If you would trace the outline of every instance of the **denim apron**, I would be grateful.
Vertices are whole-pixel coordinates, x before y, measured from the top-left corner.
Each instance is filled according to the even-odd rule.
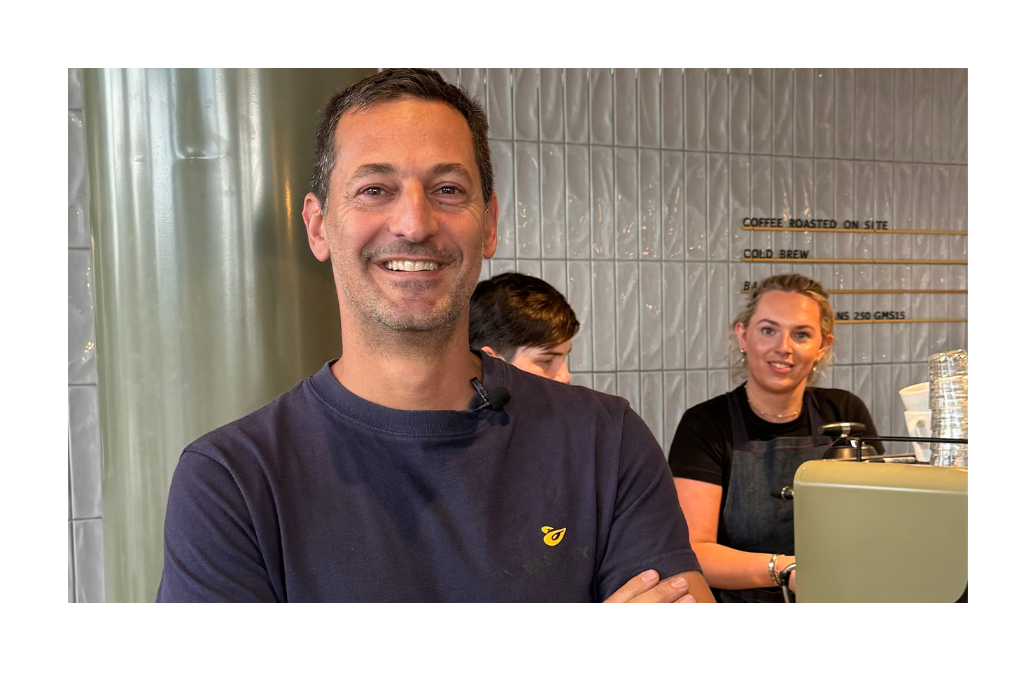
[[[803,462],[822,458],[833,439],[819,433],[823,423],[813,392],[808,389],[803,398],[807,410],[811,435],[780,437],[767,441],[750,441],[739,401],[734,392],[726,394],[732,425],[732,461],[727,493],[722,509],[722,521],[727,539],[726,546],[742,551],[760,553],[794,555],[793,503],[772,497],[770,491],[793,485],[794,474]],[[744,590],[713,590],[718,602],[784,602],[779,586]]]

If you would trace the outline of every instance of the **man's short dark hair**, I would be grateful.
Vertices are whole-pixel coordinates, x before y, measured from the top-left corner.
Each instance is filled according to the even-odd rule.
[[[563,295],[545,281],[535,277],[513,272],[498,275],[477,284],[470,301],[469,345],[475,348],[489,346],[506,361],[512,361],[517,350],[522,347],[553,347],[573,338],[578,331],[579,323],[574,312]]]
[[[376,103],[406,97],[432,101],[441,101],[455,108],[465,119],[471,132],[475,158],[478,169],[483,201],[487,207],[493,192],[493,174],[488,137],[488,122],[483,106],[471,98],[460,88],[445,81],[438,72],[426,69],[387,69],[355,83],[333,97],[325,107],[323,121],[319,128],[316,141],[316,152],[310,188],[320,202],[322,212],[326,207],[331,175],[335,161],[335,136],[338,123],[344,113],[352,109],[363,110]]]

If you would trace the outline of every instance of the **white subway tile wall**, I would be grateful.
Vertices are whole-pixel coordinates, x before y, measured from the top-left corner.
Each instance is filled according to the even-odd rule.
[[[68,107],[69,134],[68,253],[68,441],[69,528],[68,603],[105,601],[104,587],[101,476],[102,464],[97,379],[95,327],[92,280],[91,240],[89,224],[89,188],[83,120],[82,69],[68,69],[69,92]]]
[[[684,409],[734,387],[729,375],[729,326],[744,300],[744,283],[792,270],[812,276],[834,291],[833,306],[850,316],[902,311],[907,320],[967,318],[966,291],[937,295],[911,292],[930,289],[967,291],[967,236],[923,233],[967,230],[967,69],[817,69],[439,69],[487,105],[500,211],[500,247],[481,277],[512,269],[541,275],[567,295],[582,324],[569,361],[574,383],[625,397],[646,421],[666,451]],[[836,325],[835,361],[817,384],[852,390],[865,401],[881,433],[906,435],[898,389],[924,379],[928,354],[967,346],[967,322],[860,323]],[[885,220],[889,229],[922,231],[902,234],[744,231],[744,217],[851,220]],[[805,262],[744,262],[745,250],[800,250]],[[859,294],[861,290],[906,291]]]

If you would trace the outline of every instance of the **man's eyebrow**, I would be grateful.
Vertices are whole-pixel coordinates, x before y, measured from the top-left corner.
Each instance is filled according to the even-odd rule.
[[[354,180],[362,179],[370,176],[377,175],[396,174],[396,169],[392,164],[376,163],[369,163],[358,167],[352,175],[351,179]]]
[[[450,173],[456,173],[461,175],[470,183],[474,183],[472,176],[462,164],[458,163],[440,163],[433,166],[431,170],[431,176],[438,176]]]

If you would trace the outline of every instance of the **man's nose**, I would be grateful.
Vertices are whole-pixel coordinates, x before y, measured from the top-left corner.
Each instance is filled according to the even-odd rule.
[[[390,233],[395,236],[403,237],[413,242],[421,242],[437,233],[438,227],[435,211],[422,185],[407,185],[403,190],[397,203],[389,228]]]
[[[557,373],[554,378],[555,380],[566,384],[570,384],[571,378],[567,365],[567,359],[563,361],[561,367]]]

